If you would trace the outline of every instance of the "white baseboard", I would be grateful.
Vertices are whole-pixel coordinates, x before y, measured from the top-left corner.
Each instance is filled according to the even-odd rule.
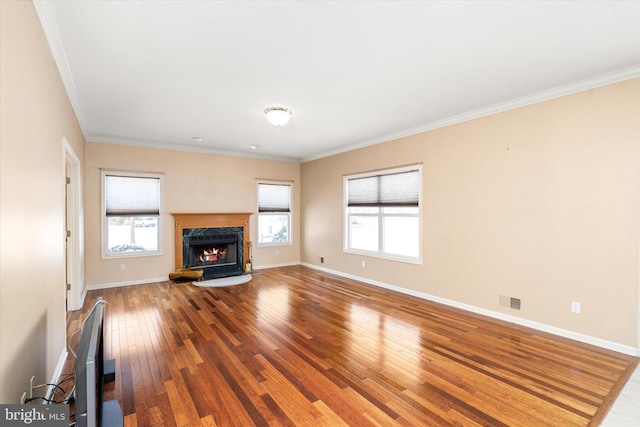
[[[149,283],[158,282],[164,282],[169,280],[167,276],[159,278],[152,278],[133,281],[118,282],[89,285],[87,286],[86,290],[96,290],[127,286],[145,284]],[[83,299],[84,302],[84,296]]]
[[[66,339],[65,341],[65,346],[60,356],[52,377],[49,382],[49,386],[45,395],[48,399],[52,399],[55,389],[54,385],[58,383],[59,378],[61,377],[62,373],[68,354],[66,347]],[[48,401],[44,403],[49,403]]]
[[[253,270],[258,270],[271,268],[284,267],[290,266],[301,265],[301,263],[297,262],[294,262],[290,263],[275,264],[267,265],[262,265],[260,266],[252,265]]]
[[[74,305],[68,305],[67,307],[67,311],[74,311],[81,310],[83,306],[86,295],[88,291],[87,287],[83,287],[82,291],[81,291],[80,295],[74,303],[76,304]]]
[[[489,317],[523,326],[549,333],[562,337],[589,344],[606,349],[634,356],[640,356],[640,348],[633,347],[564,329],[506,314],[443,298],[432,295],[419,292],[393,285],[358,276],[349,274],[308,263],[300,263],[301,265],[328,273],[355,280],[379,287],[395,291],[420,298]]]
[[[80,305],[78,309],[80,309],[83,307],[86,296],[86,295],[88,291],[87,287],[85,286],[81,295],[80,301]]]
[[[571,339],[632,356],[640,356],[640,348],[633,347],[564,329],[491,310],[408,289],[382,282],[334,270],[308,263],[300,262],[253,266],[254,271],[263,269],[301,265],[317,270],[369,284],[442,304],[474,313],[538,330]],[[90,285],[85,290],[95,290],[157,282],[167,281],[168,277],[161,277],[134,281],[120,282]],[[87,292],[83,293],[83,301]]]

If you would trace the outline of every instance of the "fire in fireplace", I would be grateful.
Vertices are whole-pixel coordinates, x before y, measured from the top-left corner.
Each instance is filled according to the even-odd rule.
[[[199,261],[204,263],[207,262],[212,262],[216,263],[220,261],[221,262],[226,263],[227,247],[222,248],[218,247],[212,247],[204,250],[202,254],[199,258]]]
[[[183,268],[203,268],[203,278],[208,279],[243,274],[243,227],[215,227],[213,228],[189,228],[183,229]]]

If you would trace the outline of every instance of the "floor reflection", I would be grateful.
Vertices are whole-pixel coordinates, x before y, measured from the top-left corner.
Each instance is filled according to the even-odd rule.
[[[420,327],[395,317],[358,304],[351,304],[349,323],[351,330],[350,338],[347,342],[346,349],[350,352],[352,357],[364,357],[370,362],[375,363],[377,368],[403,376],[418,370],[421,365],[421,342]]]
[[[284,285],[276,287],[264,288],[258,290],[257,301],[257,318],[260,325],[269,324],[276,325],[288,322],[290,314],[290,291],[288,285]]]

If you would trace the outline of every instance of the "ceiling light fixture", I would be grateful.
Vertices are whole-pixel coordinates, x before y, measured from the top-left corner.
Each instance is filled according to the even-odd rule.
[[[197,141],[204,141],[204,138],[202,137],[192,137],[192,140]]]
[[[252,149],[255,150],[259,148],[259,145],[255,144],[252,144],[248,146]]]
[[[293,112],[290,109],[282,107],[272,107],[268,108],[264,111],[268,121],[275,126],[282,126],[288,123]]]

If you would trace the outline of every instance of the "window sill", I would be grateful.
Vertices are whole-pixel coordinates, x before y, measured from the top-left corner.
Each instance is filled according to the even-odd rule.
[[[259,243],[257,244],[257,248],[274,247],[293,246],[293,243],[291,242],[275,242],[271,243]]]
[[[394,261],[418,265],[422,265],[422,258],[405,257],[398,255],[384,254],[376,252],[372,252],[361,250],[348,249],[344,249],[344,253],[356,255],[365,256],[382,259],[390,261]]]
[[[108,254],[102,254],[102,260],[116,259],[131,258],[150,257],[155,256],[160,256],[164,255],[164,251],[146,251],[142,252],[128,252]]]

